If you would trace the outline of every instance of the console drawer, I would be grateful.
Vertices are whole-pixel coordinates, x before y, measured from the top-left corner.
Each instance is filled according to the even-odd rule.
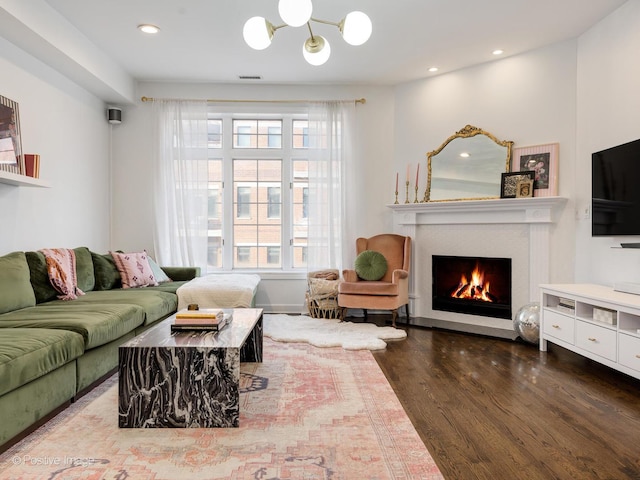
[[[640,372],[640,338],[628,335],[620,334],[619,337],[619,356],[618,363],[625,366]]]
[[[576,321],[576,345],[581,348],[597,355],[613,361],[617,361],[616,348],[616,331],[604,327],[581,321]]]
[[[549,309],[544,309],[544,333],[548,335],[564,341],[571,344],[574,344],[574,318],[569,316],[558,313]]]

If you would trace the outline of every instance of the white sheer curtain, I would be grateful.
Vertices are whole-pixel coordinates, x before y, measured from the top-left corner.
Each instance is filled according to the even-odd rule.
[[[347,214],[349,208],[355,206],[355,200],[351,198],[352,191],[349,187],[355,180],[353,138],[355,134],[355,102],[330,101],[313,103],[309,107],[309,175],[307,267],[309,271],[327,268],[336,268],[340,270],[347,264],[350,257],[349,251],[356,248],[348,243],[350,238],[355,238],[350,230]]]
[[[207,101],[154,100],[153,105],[154,131],[154,201],[155,219],[154,246],[157,259],[161,265],[174,266],[199,266],[205,273],[207,260],[207,195],[208,177],[207,154]]]

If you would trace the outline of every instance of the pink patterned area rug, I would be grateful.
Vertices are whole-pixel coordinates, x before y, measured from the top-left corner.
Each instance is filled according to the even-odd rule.
[[[277,343],[265,338],[263,363],[243,363],[241,370],[240,428],[223,429],[118,429],[117,375],[113,377],[74,404],[44,426],[0,456],[0,478],[5,479],[171,479],[303,479],[307,480],[418,479],[443,479],[442,475],[415,430],[371,353],[366,350],[346,351],[341,348],[317,348],[307,344]]]

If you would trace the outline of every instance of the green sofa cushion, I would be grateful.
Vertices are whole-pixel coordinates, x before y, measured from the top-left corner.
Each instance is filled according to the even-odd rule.
[[[174,281],[188,281],[200,276],[201,272],[200,267],[161,267],[164,272]]]
[[[95,280],[95,285],[94,290],[98,291],[105,290],[110,290],[116,288],[121,288],[122,284],[120,274],[111,255],[107,254],[104,255],[93,252],[91,253],[94,268]]]
[[[24,252],[14,252],[0,257],[0,293],[0,313],[3,313],[32,306],[37,302],[31,284],[29,267]]]
[[[84,342],[82,336],[77,333],[64,330],[57,330],[42,328],[0,328],[0,396],[45,375],[82,355],[84,351]]]
[[[87,350],[113,341],[132,331],[137,327],[143,324],[145,317],[143,309],[133,304],[83,303],[76,300],[70,301],[55,300],[29,308],[7,313],[0,317],[0,327],[25,328],[40,329],[58,329],[74,332],[82,335]],[[86,295],[91,295],[92,291]],[[0,328],[1,332],[5,328]]]
[[[26,251],[25,255],[30,271],[30,281],[35,295],[36,303],[41,303],[49,301],[56,298],[57,293],[51,284],[49,278],[44,253],[37,251]]]
[[[46,263],[46,259],[43,253],[39,251],[29,251],[25,253],[30,272],[30,279],[37,303],[43,303],[55,299],[58,294],[51,284],[49,277]],[[73,249],[76,257],[76,272],[78,287],[84,292],[90,291],[94,289],[95,283],[94,268],[91,253],[87,247],[78,247]]]
[[[92,291],[95,286],[95,280],[94,267],[91,252],[87,247],[78,247],[73,249],[76,257],[76,277],[77,275],[78,288],[84,292]]]
[[[171,293],[176,293],[178,288],[183,285],[189,281],[169,281],[171,282],[162,283],[156,286],[145,287],[145,290],[158,291],[166,292]]]
[[[159,290],[155,290],[156,286],[146,288],[124,289],[117,289],[105,291],[93,291],[79,297],[71,302],[60,300],[55,300],[46,304],[49,305],[58,305],[64,307],[70,303],[87,305],[100,304],[127,305],[133,305],[142,309],[144,316],[144,324],[146,325],[157,321],[175,312],[177,308],[177,295]]]

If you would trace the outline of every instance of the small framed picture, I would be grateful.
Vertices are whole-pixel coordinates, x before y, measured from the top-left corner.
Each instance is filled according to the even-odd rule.
[[[535,172],[531,171],[524,171],[520,172],[516,172],[502,173],[501,186],[501,198],[516,198],[518,191],[518,184],[520,183],[529,181],[533,183],[535,179]]]
[[[21,174],[23,170],[21,167],[22,144],[21,144],[19,111],[17,102],[11,100],[3,96],[0,96],[0,170]]]
[[[558,161],[559,143],[553,143],[551,144],[514,148],[513,153],[511,169],[512,172],[523,171],[535,171],[534,190],[534,197],[556,196],[558,193]]]
[[[516,186],[516,198],[528,198],[533,197],[534,187],[533,189],[534,183],[532,180],[527,180],[523,181],[519,181]]]

